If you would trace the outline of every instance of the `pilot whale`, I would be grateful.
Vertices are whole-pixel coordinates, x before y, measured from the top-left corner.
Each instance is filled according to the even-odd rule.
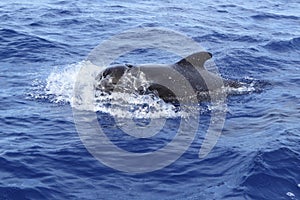
[[[129,76],[141,79],[141,73],[143,76],[143,81],[147,80],[147,84],[139,84],[141,85],[133,90],[139,94],[154,94],[163,100],[168,103],[179,104],[180,98],[184,98],[189,94],[186,94],[187,88],[182,86],[184,82],[188,82],[197,98],[198,102],[206,101],[210,100],[209,92],[217,91],[219,89],[223,87],[230,87],[237,88],[241,86],[240,83],[232,80],[223,79],[218,75],[208,71],[204,66],[204,63],[212,57],[211,53],[203,51],[195,53],[184,58],[173,64],[168,65],[158,64],[154,64],[132,65],[130,64],[111,66],[105,69],[96,76],[95,90],[100,90],[107,93],[111,93],[115,91],[134,91],[124,89],[124,87],[134,87],[132,86],[120,84],[122,78]],[[179,90],[180,95],[176,94]]]

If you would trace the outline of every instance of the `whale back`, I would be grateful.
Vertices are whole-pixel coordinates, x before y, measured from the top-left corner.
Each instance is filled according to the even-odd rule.
[[[204,66],[205,62],[211,58],[212,58],[212,54],[208,52],[198,52],[184,58],[174,64],[168,65],[161,65],[157,64],[114,66],[109,67],[99,74],[96,79],[100,81],[96,84],[96,88],[108,92],[112,92],[122,76],[127,75],[136,76],[138,79],[142,73],[144,77],[148,82],[148,87],[144,90],[138,91],[142,94],[155,93],[166,102],[170,102],[174,104],[178,103],[177,97],[174,92],[169,88],[173,88],[178,93],[179,89],[179,96],[184,96],[184,91],[186,87],[184,84],[189,84],[197,95],[199,101],[210,101],[209,92],[227,85],[230,86],[237,87],[240,85],[234,81],[230,81],[224,80],[216,74],[209,72]]]
[[[198,52],[188,56],[175,63],[172,67],[182,74],[190,83],[194,89],[196,91],[201,93],[202,92],[206,92],[210,90],[214,90],[223,86],[222,78],[206,70],[205,66],[204,68],[204,63],[211,58],[212,58],[212,54],[208,52],[202,52]]]

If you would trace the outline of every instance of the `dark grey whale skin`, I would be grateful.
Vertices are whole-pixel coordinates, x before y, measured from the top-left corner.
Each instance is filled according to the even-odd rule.
[[[208,91],[213,91],[219,89],[223,86],[237,88],[241,86],[241,84],[235,81],[222,79],[221,77],[206,70],[204,63],[213,56],[208,52],[198,52],[180,60],[179,62],[170,65],[150,64],[134,66],[132,65],[125,65],[111,66],[107,68],[98,75],[96,79],[99,84],[95,86],[96,88],[109,93],[113,92],[122,76],[129,72],[133,74],[138,71],[142,71],[145,75],[150,84],[148,88],[137,91],[141,94],[153,93],[157,95],[166,102],[175,104],[179,104],[178,96],[168,87],[164,86],[170,84],[177,90],[184,89],[181,85],[182,83],[182,77],[187,80],[197,96],[197,100],[200,102],[205,101],[210,101]],[[109,77],[110,81],[99,81],[104,79]],[[162,82],[162,79],[165,84],[158,84]],[[178,73],[182,76],[180,80]]]

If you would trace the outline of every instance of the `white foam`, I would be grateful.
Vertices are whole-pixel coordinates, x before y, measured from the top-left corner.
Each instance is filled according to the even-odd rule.
[[[228,94],[241,94],[253,92],[256,90],[255,85],[255,81],[253,81],[249,84],[240,82],[241,86],[237,88],[231,87],[226,87],[225,90],[226,90]]]
[[[176,107],[174,105],[166,103],[161,99],[157,97],[153,97],[149,95],[140,95],[125,93],[117,93],[117,92],[110,95],[102,96],[97,97],[94,111],[98,111],[108,113],[116,117],[121,118],[147,118],[151,119],[155,118],[168,117],[175,118],[183,115],[179,112],[178,112]]]
[[[69,65],[63,68],[61,68],[55,67],[49,75],[47,79],[46,80],[46,84],[44,90],[45,94],[49,96],[50,97],[49,101],[56,103],[69,103],[72,105],[75,83],[78,78],[78,74],[82,68],[88,68],[92,66],[95,67],[90,62],[86,61],[83,61],[78,63]],[[80,78],[85,78],[89,80],[93,80],[96,75],[91,73],[89,74],[80,74]],[[100,71],[104,68],[101,68],[97,67],[99,72]]]
[[[286,195],[293,198],[294,197],[296,196],[291,192],[287,192]]]

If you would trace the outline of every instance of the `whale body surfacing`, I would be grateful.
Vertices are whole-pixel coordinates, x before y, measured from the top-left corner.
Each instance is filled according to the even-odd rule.
[[[174,64],[168,65],[156,64],[132,65],[123,65],[111,66],[100,72],[96,78],[97,82],[95,86],[95,90],[100,90],[107,93],[111,93],[115,91],[124,92],[133,91],[143,95],[152,93],[168,103],[177,104],[179,103],[180,98],[185,98],[189,95],[183,92],[188,89],[184,84],[189,84],[197,98],[198,102],[206,101],[210,100],[209,92],[213,92],[223,88],[223,86],[237,88],[241,86],[238,82],[231,80],[226,80],[215,74],[209,71],[204,67],[204,63],[212,57],[212,54],[208,52],[198,52],[180,60]],[[121,84],[122,80],[125,77],[135,78],[141,82],[136,88],[133,84]],[[179,90],[179,95],[177,94]]]

